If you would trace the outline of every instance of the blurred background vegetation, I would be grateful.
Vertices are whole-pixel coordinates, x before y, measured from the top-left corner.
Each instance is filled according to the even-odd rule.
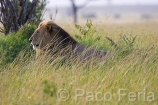
[[[2,23],[0,26],[0,58],[0,105],[23,105],[27,104],[32,105],[78,105],[90,104],[95,105],[97,104],[102,105],[106,104],[113,105],[140,105],[158,105],[158,87],[157,89],[158,81],[158,40],[158,0],[80,0],[0,0],[0,22]],[[41,60],[35,60],[35,54],[28,40],[38,25],[43,19],[51,19],[68,32],[80,43],[110,52],[111,56],[104,60],[97,63],[93,61],[87,62],[75,62],[77,59],[69,59],[62,63],[61,62],[62,57],[58,56],[53,60],[52,65]],[[74,94],[76,89],[83,89],[87,92],[94,92],[94,94],[98,92],[106,93],[107,92],[112,93],[113,97],[113,101],[97,101],[95,100],[90,102],[86,100],[86,97],[81,97],[78,102],[74,100]],[[154,99],[151,101],[147,101],[147,96],[143,97],[136,96],[136,101],[130,101],[126,96],[120,101],[118,101],[118,89],[121,88],[128,90],[124,93],[128,95],[131,92],[135,92],[137,96],[137,92],[146,92],[148,96],[148,92],[154,92]],[[59,89],[67,89],[70,96],[67,101],[60,101],[56,95]]]

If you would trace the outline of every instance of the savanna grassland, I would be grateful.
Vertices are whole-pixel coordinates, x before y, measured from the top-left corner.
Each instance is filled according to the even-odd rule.
[[[0,67],[0,104],[3,105],[158,105],[158,27],[158,23],[148,23],[126,24],[95,24],[90,21],[86,23],[88,24],[82,26],[78,25],[74,26],[75,25],[63,25],[62,27],[72,35],[78,42],[94,47],[108,51],[109,55],[105,60],[101,61],[97,61],[93,60],[85,62],[77,62],[74,58],[68,59],[63,62],[61,57],[57,56],[51,63],[44,60],[36,60],[35,55],[28,41],[27,37],[19,39],[19,36],[26,34],[32,34],[30,33],[26,33],[20,30],[17,34],[18,37],[9,35],[5,37],[1,35],[0,38],[0,42],[1,46],[0,50],[1,54]],[[18,53],[17,57],[12,53]],[[5,43],[11,43],[8,45]],[[18,50],[18,47],[22,49]]]

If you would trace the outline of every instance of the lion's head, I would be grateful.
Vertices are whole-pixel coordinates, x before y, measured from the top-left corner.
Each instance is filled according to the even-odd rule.
[[[41,49],[39,50],[45,49],[49,49],[49,47],[56,46],[63,46],[69,43],[76,43],[76,41],[64,30],[53,22],[54,21],[48,20],[50,21],[44,21],[40,23],[38,27],[29,39],[29,40],[33,46],[33,49]]]

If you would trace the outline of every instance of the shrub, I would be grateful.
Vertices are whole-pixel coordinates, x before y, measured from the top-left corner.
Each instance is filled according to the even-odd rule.
[[[14,33],[10,33],[8,36],[2,36],[1,34],[0,39],[0,57],[1,55],[0,65],[6,65],[6,64],[14,61],[14,60],[20,52],[20,51],[25,50],[23,51],[30,52],[32,50],[30,44],[28,40],[31,35],[34,31],[36,27],[35,25],[25,25],[21,27],[18,32]]]
[[[93,43],[94,43],[100,40],[100,36],[95,37],[95,38],[91,36],[94,36],[95,32],[96,34],[96,30],[97,29],[93,28],[93,25],[92,20],[88,20],[87,18],[87,21],[84,27],[83,27],[79,25],[75,24],[76,29],[80,31],[79,32],[82,34],[80,35],[75,35],[76,39],[80,40],[80,41],[84,40],[84,42],[81,42],[88,45],[89,46]],[[87,43],[84,43],[85,42]]]

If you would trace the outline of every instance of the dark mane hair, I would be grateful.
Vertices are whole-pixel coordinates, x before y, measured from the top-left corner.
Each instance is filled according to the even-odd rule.
[[[57,28],[58,31],[59,29],[58,34],[63,36],[60,37],[62,37],[64,45],[66,43],[77,43],[77,42],[72,36],[59,26],[58,25],[54,23],[53,26],[56,26],[52,28]]]
[[[75,44],[78,42],[72,37],[70,37],[72,36],[68,33],[62,28],[56,24],[52,21],[48,21],[44,24],[47,26],[51,27],[49,31],[50,33],[51,34],[60,39],[60,42],[59,43],[63,45],[61,46],[67,46],[69,44]]]

